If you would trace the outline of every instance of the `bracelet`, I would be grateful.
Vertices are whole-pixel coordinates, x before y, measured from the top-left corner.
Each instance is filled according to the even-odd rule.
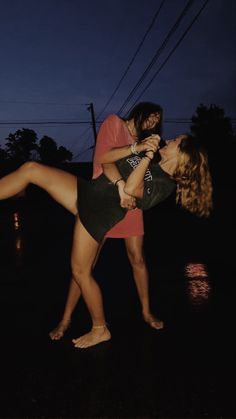
[[[139,153],[136,149],[137,144],[138,144],[136,140],[135,142],[130,145],[131,154],[133,154],[138,155]]]
[[[153,153],[153,157],[155,153],[155,151],[151,150],[145,150],[145,157],[147,152],[148,153],[149,151],[149,153]]]
[[[124,179],[122,177],[118,179],[114,182],[115,187],[116,185],[117,187],[118,182]]]
[[[143,159],[149,159],[147,160],[152,161],[152,158],[148,157],[150,156],[145,155],[144,154]]]

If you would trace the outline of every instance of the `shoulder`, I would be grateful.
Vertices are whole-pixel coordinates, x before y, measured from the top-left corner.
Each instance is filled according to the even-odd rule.
[[[107,125],[111,125],[119,127],[119,126],[123,125],[123,121],[120,117],[115,114],[111,114],[107,116],[103,122],[103,126],[104,124]]]

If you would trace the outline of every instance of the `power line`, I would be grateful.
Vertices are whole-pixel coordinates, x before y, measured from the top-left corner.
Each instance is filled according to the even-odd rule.
[[[87,148],[83,151],[81,152],[80,150],[73,158],[73,159],[77,158],[80,154],[81,156],[81,153],[83,153],[88,150],[95,147],[94,143],[91,147]],[[91,133],[89,133],[89,135],[85,138],[84,143],[88,143],[87,142],[91,137]],[[83,132],[82,136],[84,134]],[[101,123],[100,121],[99,123]]]
[[[74,125],[87,124],[91,124],[91,121],[59,121],[55,120],[57,121],[5,121],[0,121],[0,125],[6,125],[4,126],[11,125],[9,126],[20,125],[52,125],[50,124],[57,125]],[[102,121],[98,121],[99,124]]]
[[[182,19],[187,12],[190,7],[195,0],[189,0],[184,8],[182,12],[170,31],[169,32],[163,43],[154,56],[151,62],[132,91],[128,98],[118,112],[118,114],[119,114],[130,100],[134,93],[132,94],[133,90],[136,90],[139,86],[139,84],[143,81],[142,79],[146,77],[146,73],[150,71],[151,67],[153,66],[159,55],[165,47],[165,46],[169,39],[172,35],[177,29]],[[99,114],[98,117],[103,113],[108,104],[114,96],[124,78],[128,71],[135,58],[141,47],[146,37],[158,16],[162,7],[163,7],[164,3],[164,1],[162,1],[162,2],[154,16],[154,17],[140,44],[139,45],[126,70],[117,86],[117,87],[106,104],[102,110]],[[88,130],[87,128],[83,134],[85,134]]]
[[[28,104],[33,105],[31,104],[42,105],[50,105],[67,106],[80,106],[83,104],[71,103],[63,103],[51,102],[47,102],[29,101],[16,101],[0,100],[0,103],[13,104]]]
[[[96,119],[96,122],[98,122],[97,119],[98,118],[102,115],[107,107],[110,103],[117,92],[124,79],[132,65],[142,46],[143,45],[146,38],[149,33],[154,25],[161,10],[166,0],[162,0],[162,1],[155,14],[143,37],[138,46],[134,54],[126,68],[117,85],[110,97],[98,115]],[[88,131],[88,127],[81,135],[81,136],[85,135]],[[89,138],[91,134],[88,135],[87,139]]]
[[[166,0],[163,0],[155,13],[150,25],[149,24],[148,28],[145,33],[136,50],[127,67],[119,81],[115,89],[110,97],[99,114],[98,117],[100,117],[103,113],[115,95],[119,88],[122,82],[127,74],[135,59],[144,43],[145,40],[147,36],[151,30],[163,6]]]
[[[179,26],[182,20],[195,0],[189,0],[177,19],[176,21],[170,30],[159,48],[158,48],[151,61],[132,90],[131,91],[121,107],[118,112],[118,114],[121,114],[124,109],[130,101],[136,91],[143,82],[147,76],[151,69],[158,59],[161,53],[162,53],[173,34],[175,33]]]
[[[205,2],[197,14],[196,14],[194,18],[183,34],[175,45],[170,52],[167,57],[156,72],[143,90],[138,97],[132,106],[132,107],[137,103],[140,98],[150,86],[151,84],[162,69],[168,61],[183,40],[198,18],[207,4],[209,0],[206,0]]]
[[[87,124],[91,124],[91,122],[89,121],[0,121],[0,126],[4,127],[5,126],[26,125],[43,125],[51,126],[51,124],[55,125],[72,125]],[[190,118],[166,118],[164,122],[167,123],[175,123],[175,122],[179,123],[183,122],[184,123],[190,122],[193,120]],[[236,118],[232,117],[229,117],[232,123],[236,123]],[[100,125],[103,121],[97,121]],[[206,0],[207,3],[210,0]]]
[[[93,146],[90,146],[85,149],[84,149],[78,153],[74,156],[73,155],[73,160],[74,160],[78,157],[85,153],[86,152],[95,148],[95,145],[91,145]]]

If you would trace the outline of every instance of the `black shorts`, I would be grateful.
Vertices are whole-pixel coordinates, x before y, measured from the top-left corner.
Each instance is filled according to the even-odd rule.
[[[126,210],[120,206],[120,199],[117,187],[112,184],[106,177],[105,175],[101,175],[97,179],[89,180],[78,178],[78,197],[77,202],[78,214],[81,222],[90,235],[98,242],[101,242],[106,232],[108,231],[125,216]]]

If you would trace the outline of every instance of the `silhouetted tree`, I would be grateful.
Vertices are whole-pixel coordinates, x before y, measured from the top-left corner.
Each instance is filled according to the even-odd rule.
[[[53,162],[55,163],[57,151],[57,145],[55,141],[51,138],[47,136],[45,136],[40,140],[39,144],[38,151],[40,158],[41,161],[46,164],[52,164]]]
[[[34,130],[22,128],[21,130],[17,130],[14,134],[10,133],[6,140],[6,148],[5,150],[9,159],[22,163],[31,159],[33,152],[38,149],[37,142],[37,135]]]
[[[4,150],[0,145],[0,161],[1,163],[7,161],[8,157],[8,155],[6,151],[7,150]]]
[[[233,173],[232,169],[234,165],[236,147],[235,135],[233,131],[231,119],[225,116],[225,110],[215,105],[211,105],[208,107],[204,105],[200,105],[196,110],[196,114],[192,118],[191,130],[193,134],[197,136],[197,137],[207,150],[212,173],[215,179],[222,181],[232,180]]]
[[[73,157],[73,155],[69,150],[62,146],[61,145],[58,149],[56,142],[51,137],[45,136],[40,140],[39,144],[38,151],[41,161],[46,164],[58,164],[67,161],[71,161]]]
[[[73,153],[64,147],[65,146],[60,146],[58,149],[57,153],[59,160],[59,161],[63,162],[67,161],[71,161],[73,157]]]
[[[55,165],[68,161],[71,161],[73,157],[73,153],[63,146],[58,147],[56,141],[48,136],[44,136],[37,145],[37,135],[34,130],[22,128],[14,133],[10,133],[6,139],[5,148],[0,147],[0,162],[5,162],[5,166],[17,167],[21,164],[26,161],[33,160],[40,160],[44,163],[48,164]]]
[[[216,146],[216,144],[220,139],[223,143],[231,139],[233,135],[233,131],[232,124],[230,118],[225,116],[225,111],[221,108],[215,105],[211,105],[209,108],[201,104],[196,110],[196,114],[192,118],[193,125],[191,127],[192,132],[200,139],[204,142],[205,146],[209,149]]]

